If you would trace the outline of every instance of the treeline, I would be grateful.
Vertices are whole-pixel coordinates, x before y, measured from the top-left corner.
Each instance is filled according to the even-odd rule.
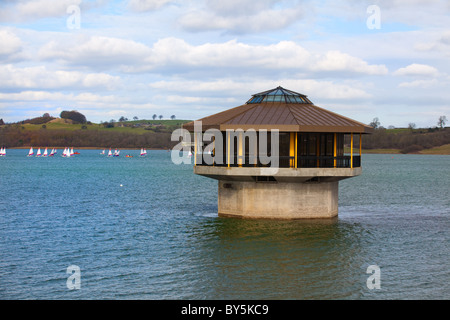
[[[363,139],[363,149],[398,149],[403,153],[413,153],[425,149],[441,146],[446,144],[450,144],[450,128],[410,129],[403,129],[405,130],[379,128],[375,130],[373,134],[365,135]]]
[[[76,147],[125,148],[139,148],[143,147],[150,148],[165,149],[172,148],[177,142],[171,142],[171,133],[165,132],[147,132],[140,134],[133,133],[95,130],[47,130],[43,129],[39,130],[25,130],[19,126],[4,126],[0,128],[0,145],[10,148],[15,147],[26,147],[30,146],[41,147],[61,147],[72,146]]]

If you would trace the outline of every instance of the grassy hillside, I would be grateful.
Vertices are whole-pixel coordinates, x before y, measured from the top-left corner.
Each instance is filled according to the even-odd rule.
[[[28,122],[23,122],[0,126],[0,145],[10,147],[46,146],[51,147],[62,147],[66,146],[87,147],[99,147],[138,148],[142,147],[151,148],[171,148],[175,143],[170,140],[171,132],[190,120],[149,120],[129,121],[117,123],[106,123],[98,124],[92,123],[80,124],[74,123],[71,120],[58,118],[42,124],[35,124]]]
[[[368,152],[380,152],[380,149],[392,152],[409,153],[427,153],[427,150],[432,150],[428,152],[447,152],[445,146],[437,151],[432,151],[436,148],[450,144],[450,128],[444,128],[440,129],[436,128],[420,129],[416,129],[412,130],[404,128],[405,129],[378,129],[372,134],[368,135],[364,135],[362,146]]]
[[[184,123],[191,121],[189,120],[146,120],[130,121],[119,123],[95,124],[96,123],[80,124],[75,124],[70,120],[59,118],[43,124],[32,124],[28,123],[22,124],[15,124],[25,130],[33,131],[45,129],[48,130],[66,130],[70,131],[81,130],[90,130],[114,132],[128,132],[138,134],[142,134],[148,131],[162,132],[161,131],[171,132],[175,129],[180,127]]]
[[[117,122],[93,123],[78,124],[71,120],[51,117],[39,117],[12,124],[0,125],[0,146],[15,147],[41,146],[56,147],[72,146],[81,147],[100,147],[137,148],[143,147],[152,148],[171,148],[177,143],[170,140],[171,133],[189,120],[141,120]],[[363,153],[409,153],[432,154],[450,154],[450,128],[436,129],[438,128],[420,129],[398,128],[394,129],[377,129],[373,134],[363,135]],[[355,147],[354,153],[359,153],[359,146]],[[349,146],[349,136],[346,136],[346,145]],[[346,152],[350,151],[347,146]]]

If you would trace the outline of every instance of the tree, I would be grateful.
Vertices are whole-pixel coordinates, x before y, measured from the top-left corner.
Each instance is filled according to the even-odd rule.
[[[378,117],[376,117],[371,121],[373,122],[369,123],[369,126],[373,127],[375,129],[379,128],[380,124]]]
[[[5,124],[3,120],[4,119],[0,119],[0,125],[4,125]]]
[[[122,116],[119,118],[119,122],[123,122],[127,120],[126,119],[124,116]]]
[[[77,111],[73,110],[74,111],[62,111],[60,115],[61,118],[65,119],[69,119],[75,122],[83,124],[86,124],[87,121],[85,116]]]
[[[444,128],[445,125],[448,120],[447,120],[446,116],[440,116],[438,122],[438,127],[442,128],[440,129]]]
[[[170,117],[172,121],[173,120],[175,119],[175,115],[173,115]]]
[[[412,130],[416,128],[416,124],[414,123],[409,123],[408,126],[409,129]]]
[[[163,117],[163,115],[159,115],[159,116],[160,121]]]
[[[42,117],[47,118],[51,117],[50,116],[50,114],[48,113],[44,113]]]
[[[139,117],[135,116],[134,115],[133,120],[137,121],[135,120],[138,120],[138,118]]]

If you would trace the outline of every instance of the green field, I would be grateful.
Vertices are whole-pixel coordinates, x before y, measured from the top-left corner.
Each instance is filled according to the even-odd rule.
[[[420,154],[435,154],[450,155],[450,144],[446,144],[448,145],[443,145],[441,146],[423,150],[420,151]]]
[[[64,123],[63,121],[57,122],[49,122],[43,125],[41,124],[23,124],[19,125],[25,130],[33,131],[40,130],[66,130],[70,131],[81,130],[88,130],[112,132],[118,132],[140,134],[151,131],[171,131],[185,123],[189,122],[191,120],[138,120],[134,121],[129,121],[121,123],[115,123],[113,127],[106,127],[102,124],[98,124],[94,123],[90,124],[78,124]]]

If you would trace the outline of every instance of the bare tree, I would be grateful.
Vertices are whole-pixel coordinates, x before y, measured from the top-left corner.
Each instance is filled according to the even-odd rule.
[[[409,123],[408,126],[409,129],[412,130],[416,128],[416,124],[414,123]]]
[[[442,128],[440,129],[444,128],[445,125],[448,120],[447,120],[446,116],[440,116],[438,122],[438,127]]]
[[[378,117],[376,117],[371,121],[373,122],[369,123],[369,126],[373,127],[375,129],[379,128],[380,124]]]

